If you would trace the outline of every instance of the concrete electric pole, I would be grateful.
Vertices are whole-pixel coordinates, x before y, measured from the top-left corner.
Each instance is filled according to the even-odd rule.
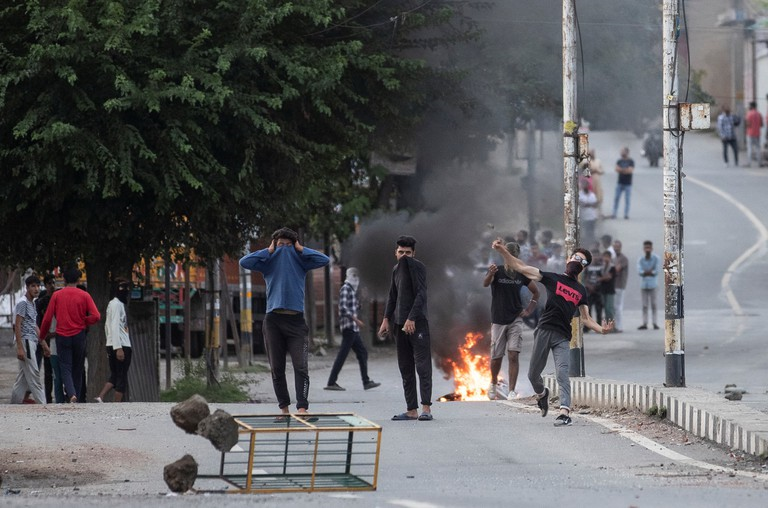
[[[578,216],[578,164],[579,144],[576,84],[576,41],[575,0],[563,0],[562,29],[563,125],[563,153],[565,253],[568,260],[579,243]],[[585,375],[583,348],[583,337],[579,317],[572,319],[572,337],[570,347],[570,376],[581,377]]]
[[[664,227],[664,252],[663,265],[665,296],[665,336],[666,386],[685,387],[684,355],[683,286],[682,183],[680,167],[681,160],[680,141],[682,134],[680,128],[678,105],[677,52],[677,38],[679,34],[678,20],[678,0],[664,0],[663,7],[663,91],[664,95],[662,116],[663,132],[663,205]]]

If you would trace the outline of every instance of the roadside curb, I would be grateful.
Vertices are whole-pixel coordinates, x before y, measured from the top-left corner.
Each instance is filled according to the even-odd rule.
[[[765,414],[736,402],[728,401],[717,395],[696,388],[672,388],[617,381],[601,380],[586,378],[571,378],[572,403],[592,407],[634,409],[644,412],[654,406],[667,408],[667,418],[670,422],[695,435],[756,456],[768,453],[768,421]],[[552,394],[559,394],[556,378],[552,376],[544,376],[544,382]]]

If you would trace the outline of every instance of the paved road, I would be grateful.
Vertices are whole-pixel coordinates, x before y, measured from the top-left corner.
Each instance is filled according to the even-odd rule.
[[[383,427],[378,491],[358,493],[285,494],[246,496],[191,496],[169,497],[161,475],[163,466],[190,452],[200,464],[200,473],[215,473],[219,454],[202,438],[185,434],[171,423],[168,404],[84,404],[76,406],[5,406],[0,417],[0,448],[3,452],[4,487],[21,488],[21,494],[2,497],[3,506],[197,506],[352,506],[453,507],[513,505],[518,506],[546,506],[563,498],[572,506],[763,506],[768,476],[752,471],[737,473],[706,470],[691,464],[693,459],[715,464],[735,464],[727,452],[700,440],[675,440],[662,455],[658,444],[651,451],[588,415],[576,415],[573,427],[554,428],[551,416],[543,418],[529,404],[504,402],[436,403],[433,422],[391,422],[390,417],[404,408],[399,378],[391,350],[377,350],[371,359],[371,377],[382,382],[382,387],[365,392],[358,384],[358,374],[353,363],[346,365],[339,382],[349,389],[344,392],[328,392],[321,389],[331,363],[330,357],[312,359],[311,409],[315,412],[351,411],[363,415]],[[234,414],[273,412],[273,404],[256,405],[211,405]],[[435,393],[446,393],[452,389],[451,381],[435,376]],[[198,488],[222,489],[220,482],[199,481]],[[675,452],[690,457],[692,461],[673,460]],[[27,472],[20,481],[19,470]]]
[[[768,168],[726,168],[721,157],[719,140],[709,133],[688,133],[684,145],[683,223],[684,229],[684,294],[685,314],[684,329],[686,385],[719,393],[727,383],[734,383],[749,390],[743,401],[757,409],[768,410],[768,350],[765,343],[765,282],[768,278],[768,257],[766,251],[765,219],[768,215],[768,200],[763,196],[768,185]],[[640,297],[638,277],[631,274],[626,296],[628,335],[612,335],[608,341],[587,338],[585,342],[586,371],[588,376],[656,384],[665,382],[664,342],[663,330],[638,332]],[[600,229],[622,240],[632,268],[641,252],[643,239],[653,240],[656,254],[663,255],[663,236],[662,169],[648,167],[647,162],[640,157],[640,143],[632,134],[595,132],[590,135],[590,144],[597,148],[606,168],[610,168],[621,146],[629,146],[637,165],[633,187],[631,220],[604,220]],[[605,177],[606,200],[612,201],[615,176]],[[659,294],[659,310],[663,320],[663,295]]]
[[[94,506],[179,505],[216,505],[365,506],[447,507],[499,505],[542,506],[567,500],[570,505],[629,506],[765,506],[766,475],[713,472],[651,445],[653,452],[589,415],[576,415],[574,427],[557,429],[525,405],[487,402],[436,404],[434,422],[390,422],[391,415],[402,410],[402,395],[392,350],[382,350],[373,355],[370,374],[384,385],[370,392],[359,389],[355,365],[351,359],[338,382],[350,389],[344,393],[322,391],[332,358],[313,359],[312,411],[355,411],[384,427],[378,492],[371,493],[167,498],[161,467],[188,452],[198,459],[202,472],[214,471],[218,454],[203,439],[185,435],[169,421],[169,404],[83,405],[76,407],[4,406],[0,416],[3,487],[21,486],[22,494],[3,496],[3,506]],[[741,205],[758,217],[768,217],[763,192],[768,170],[723,167],[719,162],[719,142],[707,134],[686,137],[685,235],[686,315],[686,372],[689,385],[716,391],[729,381],[750,388],[744,403],[765,408],[766,377],[762,303],[768,266],[763,245],[741,265],[735,262],[761,239],[759,227]],[[658,384],[664,380],[663,337],[661,332],[631,330],[639,322],[637,281],[628,290],[627,332],[607,337],[587,336],[584,348],[588,376]],[[639,156],[639,142],[632,137],[613,133],[593,133],[592,141],[607,164],[623,143],[629,145],[638,163],[631,220],[605,221],[600,228],[623,240],[633,262],[646,237],[663,247],[661,212],[661,171],[645,167]],[[696,440],[671,446],[673,451],[711,464],[734,465],[729,453]],[[218,405],[231,413],[273,412],[271,389],[263,380],[252,388],[268,402],[263,405]],[[0,345],[0,373],[14,372],[7,345]],[[452,392],[452,382],[435,375],[435,395]],[[731,272],[730,286],[738,306],[728,299],[722,276]],[[40,458],[52,459],[57,475],[40,466]],[[613,181],[606,177],[606,196],[612,198]],[[10,471],[26,470],[22,481]]]

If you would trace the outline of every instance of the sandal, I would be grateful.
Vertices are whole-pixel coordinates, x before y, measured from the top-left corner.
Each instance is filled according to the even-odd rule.
[[[415,416],[411,416],[406,413],[402,413],[397,415],[396,415],[391,418],[394,421],[396,421],[417,420],[419,418]]]
[[[433,417],[431,413],[423,412],[419,415],[418,420],[421,421],[429,421],[433,420]]]

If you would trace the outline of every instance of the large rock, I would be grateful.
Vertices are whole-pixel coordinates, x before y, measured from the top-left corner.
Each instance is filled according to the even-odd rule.
[[[228,452],[238,441],[238,425],[230,414],[218,408],[214,413],[202,420],[199,424],[197,430],[198,434],[208,439],[216,449],[222,452]]]
[[[187,454],[177,461],[167,465],[164,468],[164,479],[170,490],[174,492],[181,493],[186,492],[192,488],[196,479],[198,472],[198,465],[192,456]]]
[[[199,423],[204,419],[210,415],[210,411],[207,402],[202,396],[196,394],[188,399],[175,405],[170,412],[172,418],[175,424],[189,434],[195,434],[197,430]]]

